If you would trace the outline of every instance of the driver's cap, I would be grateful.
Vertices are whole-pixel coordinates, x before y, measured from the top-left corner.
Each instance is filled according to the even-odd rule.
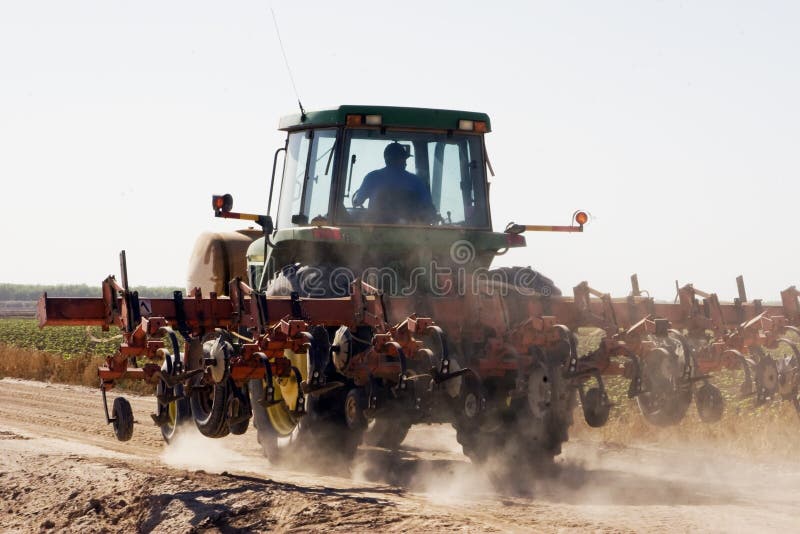
[[[411,157],[410,150],[408,150],[408,147],[397,142],[388,144],[384,151],[384,157],[386,160],[393,161],[401,159],[406,159]]]

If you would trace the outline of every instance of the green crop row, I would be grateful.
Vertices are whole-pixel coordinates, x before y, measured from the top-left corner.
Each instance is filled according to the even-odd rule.
[[[0,320],[0,343],[13,346],[41,351],[60,355],[68,359],[73,357],[86,355],[95,356],[107,356],[115,353],[121,340],[118,336],[119,332],[117,328],[111,328],[109,332],[104,332],[98,327],[66,326],[39,328],[36,320],[29,319],[5,318]]]

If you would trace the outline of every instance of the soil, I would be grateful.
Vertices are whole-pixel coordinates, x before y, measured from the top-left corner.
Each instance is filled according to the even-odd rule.
[[[452,429],[442,425],[415,426],[398,452],[362,447],[352,468],[324,474],[274,467],[261,455],[254,431],[213,441],[188,428],[171,446],[164,445],[149,416],[155,405],[153,397],[128,396],[138,422],[131,442],[118,443],[105,423],[99,391],[82,387],[7,379],[0,380],[0,528],[4,531],[112,532],[385,531],[621,532],[696,531],[736,532],[793,531],[800,522],[796,490],[800,485],[800,463],[719,452],[694,445],[688,446],[605,442],[586,438],[568,442],[553,471],[531,480],[527,488],[511,490],[494,484],[459,452]]]

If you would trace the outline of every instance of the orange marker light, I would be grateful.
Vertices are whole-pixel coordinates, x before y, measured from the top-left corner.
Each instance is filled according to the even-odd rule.
[[[575,215],[575,219],[576,223],[582,226],[588,222],[588,215],[587,213],[582,211],[578,211]]]
[[[224,195],[212,195],[212,205],[213,209],[217,212],[230,212],[232,208],[233,200],[232,196],[229,193]]]

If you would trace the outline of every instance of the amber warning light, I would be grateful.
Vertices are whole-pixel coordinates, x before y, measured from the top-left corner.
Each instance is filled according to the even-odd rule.
[[[218,213],[226,213],[231,211],[233,202],[232,195],[228,194],[222,195],[212,195],[212,203],[214,211]]]

